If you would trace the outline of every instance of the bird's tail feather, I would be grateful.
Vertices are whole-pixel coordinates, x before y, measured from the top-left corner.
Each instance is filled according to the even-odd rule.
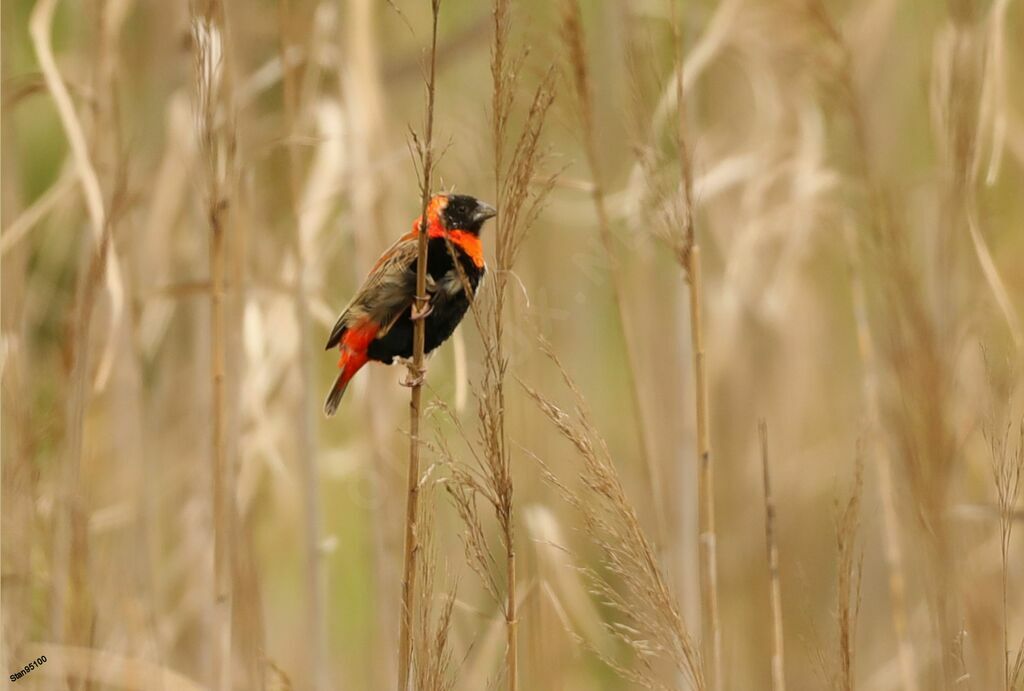
[[[333,416],[337,409],[351,379],[367,361],[367,357],[365,353],[354,352],[343,347],[339,365],[341,369],[324,403],[324,411],[327,416]]]
[[[337,377],[334,384],[329,392],[324,404],[324,411],[327,416],[333,416],[337,409],[341,399],[347,387],[348,383],[345,377],[345,373],[343,370]]]

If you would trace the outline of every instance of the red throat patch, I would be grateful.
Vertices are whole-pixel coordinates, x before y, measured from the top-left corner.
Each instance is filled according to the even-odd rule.
[[[442,230],[436,234],[430,233],[431,237],[442,237],[447,236],[453,244],[467,254],[478,268],[483,267],[485,262],[484,261],[483,247],[480,239],[478,235],[466,231],[458,230],[446,232]]]

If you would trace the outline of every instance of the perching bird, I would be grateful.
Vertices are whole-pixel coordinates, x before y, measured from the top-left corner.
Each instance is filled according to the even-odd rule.
[[[370,360],[391,364],[394,358],[412,357],[414,321],[419,318],[425,319],[425,352],[429,353],[449,337],[462,319],[486,270],[479,233],[485,221],[497,214],[493,207],[468,195],[438,194],[428,203],[426,228],[428,236],[427,275],[428,305],[418,314],[414,307],[418,258],[418,234],[422,219],[415,220],[412,232],[403,236],[377,260],[360,289],[337,321],[326,344],[327,351],[337,346],[340,350],[339,373],[325,401],[324,410],[328,416],[333,415],[352,377]],[[463,271],[457,269],[448,246],[449,241]],[[466,295],[464,280],[470,288],[470,295]]]

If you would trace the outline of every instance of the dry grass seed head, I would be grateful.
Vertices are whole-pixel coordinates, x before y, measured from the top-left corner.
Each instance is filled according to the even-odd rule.
[[[412,660],[414,685],[418,691],[448,691],[454,687],[455,671],[449,637],[457,587],[453,585],[447,587],[438,604],[435,589],[438,555],[435,543],[435,512],[434,487],[438,481],[431,479],[431,468],[420,478],[420,499],[417,526],[420,555],[415,576],[418,582],[416,590],[420,595],[415,602]]]
[[[616,613],[619,621],[606,623],[607,630],[634,653],[635,666],[626,666],[604,655],[598,655],[625,678],[658,689],[661,684],[654,672],[653,659],[670,662],[693,689],[704,688],[703,668],[699,653],[679,613],[678,605],[668,586],[651,543],[641,525],[634,506],[626,494],[606,444],[593,423],[581,393],[547,342],[540,338],[540,347],[558,369],[575,402],[574,414],[570,415],[543,394],[526,384],[522,384],[527,394],[563,437],[574,446],[582,463],[578,476],[583,490],[573,489],[557,478],[543,465],[543,472],[567,502],[580,511],[587,535],[601,551],[601,570],[585,569],[593,594]]]

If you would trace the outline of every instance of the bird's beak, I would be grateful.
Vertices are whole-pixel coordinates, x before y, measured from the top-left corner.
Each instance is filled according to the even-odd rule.
[[[493,207],[486,203],[478,201],[476,208],[473,214],[473,221],[481,223],[497,215],[497,210]]]

